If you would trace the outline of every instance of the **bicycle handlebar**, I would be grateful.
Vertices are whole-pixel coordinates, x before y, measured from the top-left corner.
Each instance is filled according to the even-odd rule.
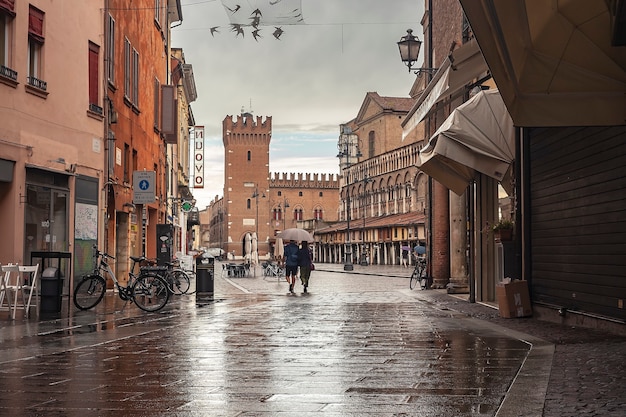
[[[94,245],[93,247],[95,256],[97,257],[102,256],[102,257],[111,259],[115,260],[115,257],[112,256],[106,253],[102,252],[98,250],[97,246]]]

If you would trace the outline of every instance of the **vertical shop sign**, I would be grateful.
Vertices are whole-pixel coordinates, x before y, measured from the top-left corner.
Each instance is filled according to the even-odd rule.
[[[193,176],[194,180],[193,184],[194,188],[204,188],[204,126],[196,126],[194,129],[195,136],[194,139],[194,174]]]

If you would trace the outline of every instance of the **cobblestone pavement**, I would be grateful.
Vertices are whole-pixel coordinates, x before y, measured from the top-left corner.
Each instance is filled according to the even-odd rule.
[[[64,311],[59,317],[38,321],[0,318],[0,415],[23,416],[298,416],[543,416],[622,416],[625,403],[624,358],[626,338],[609,333],[562,326],[533,319],[502,319],[492,307],[463,301],[464,296],[451,296],[440,290],[408,290],[408,270],[397,267],[356,267],[353,274],[344,273],[341,265],[320,265],[311,278],[310,294],[288,295],[285,279],[262,277],[227,278],[217,263],[213,298],[198,294],[176,298],[159,314],[147,314],[109,294],[95,312]]]
[[[510,329],[527,335],[531,335],[548,342],[554,346],[554,351],[543,412],[543,417],[586,416],[626,416],[626,329],[618,333],[543,321],[532,317],[513,319],[501,318],[497,309],[484,304],[466,302],[468,295],[450,296],[445,291],[429,290],[417,293],[442,309],[448,309]],[[396,276],[407,275],[400,267],[363,267],[355,266],[355,271],[365,273],[370,272]],[[329,269],[338,271],[342,268],[329,265]]]

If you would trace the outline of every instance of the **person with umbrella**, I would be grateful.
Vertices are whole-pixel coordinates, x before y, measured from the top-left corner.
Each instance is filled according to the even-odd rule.
[[[301,241],[301,247],[298,253],[298,265],[300,269],[300,279],[304,288],[304,293],[307,293],[312,266],[312,255],[307,241]]]
[[[290,293],[294,294],[294,287],[297,274],[298,270],[298,253],[299,249],[294,240],[290,240],[290,243],[286,246],[284,250],[285,260],[285,271],[286,279],[289,284],[289,289]]]
[[[409,246],[402,246],[401,249],[402,251],[401,256],[401,260],[402,264],[406,269],[408,266],[408,256],[410,248]]]

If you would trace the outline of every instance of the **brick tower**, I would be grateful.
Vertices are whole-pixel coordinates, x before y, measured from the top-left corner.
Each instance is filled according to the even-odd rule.
[[[224,250],[240,259],[245,253],[245,239],[246,233],[258,233],[258,248],[259,256],[264,257],[269,251],[269,225],[269,179],[269,148],[271,139],[272,125],[271,115],[266,117],[264,122],[260,116],[255,118],[249,113],[243,113],[234,119],[229,114],[223,121],[223,142],[225,150],[224,181],[224,210],[225,218],[223,234],[224,238],[223,245]]]

